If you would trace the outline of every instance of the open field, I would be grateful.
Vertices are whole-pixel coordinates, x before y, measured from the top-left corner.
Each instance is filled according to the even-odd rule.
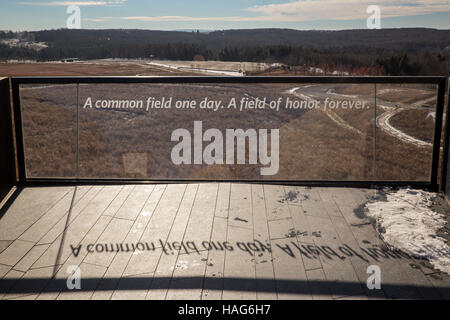
[[[270,64],[263,63],[243,62],[235,62],[213,61],[166,61],[162,60],[162,61],[157,60],[148,63],[153,66],[160,66],[165,67],[171,70],[186,71],[198,73],[207,73],[213,75],[218,75],[241,76],[247,73],[258,72],[263,72],[269,68],[270,68]]]
[[[377,90],[377,162],[373,162],[374,136],[373,85],[324,85],[272,84],[250,85],[217,84],[205,85],[196,84],[182,85],[98,85],[80,85],[80,103],[82,107],[89,97],[94,101],[107,100],[147,100],[148,96],[158,100],[171,97],[175,100],[201,101],[205,98],[218,101],[226,106],[231,98],[252,100],[266,98],[267,103],[280,98],[283,102],[279,111],[269,109],[251,110],[221,109],[217,111],[200,109],[156,109],[144,110],[80,109],[80,132],[79,141],[80,177],[93,178],[109,178],[242,179],[331,180],[366,180],[371,179],[428,181],[431,159],[431,146],[434,127],[435,88],[428,86],[406,85],[378,85]],[[27,172],[30,177],[74,177],[76,173],[76,85],[39,85],[21,90],[27,164]],[[171,151],[176,143],[171,141],[171,134],[175,129],[184,128],[193,133],[193,121],[203,121],[203,131],[213,127],[223,132],[227,129],[269,129],[280,129],[279,173],[272,176],[260,176],[261,164],[248,165],[248,148],[246,164],[238,165],[219,164],[175,165],[171,162]],[[199,74],[179,71],[180,62],[175,62],[171,68],[138,61],[123,62],[102,60],[89,63],[0,64],[0,75],[64,75],[68,76],[109,75],[188,75]],[[364,109],[324,108],[325,99],[336,102],[365,103]],[[285,100],[294,101],[319,101],[320,108],[285,109]],[[239,64],[211,62],[202,66],[224,70],[239,67]]]
[[[263,63],[239,62],[205,61],[178,61],[156,60],[131,60],[109,59],[97,60],[64,63],[60,62],[44,63],[0,63],[0,75],[3,76],[172,76],[195,75],[223,75],[238,76],[243,75],[243,72],[261,72],[270,67],[270,65]]]
[[[138,75],[159,76],[177,75],[175,76],[192,75],[192,73],[168,69],[149,65],[142,62],[116,62],[104,60],[99,61],[74,63],[62,63],[58,62],[52,63],[0,63],[0,75],[3,76],[134,76]]]

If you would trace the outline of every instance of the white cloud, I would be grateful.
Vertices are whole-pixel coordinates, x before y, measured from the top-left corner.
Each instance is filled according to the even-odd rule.
[[[91,22],[103,22],[110,21],[114,19],[114,17],[99,17],[95,18],[83,18],[82,21]]]
[[[24,5],[37,6],[69,6],[73,5],[78,6],[117,6],[122,5],[128,0],[111,0],[109,1],[59,1],[37,2],[21,2],[20,4]]]
[[[326,19],[329,20],[351,20],[364,19],[368,17],[366,10],[369,5],[378,5],[381,9],[381,17],[388,17],[409,16],[439,12],[450,11],[450,1],[436,0],[399,0],[395,1],[389,0],[378,0],[374,2],[373,0],[306,0],[302,1],[295,1],[283,4],[272,4],[252,7],[247,9],[247,11],[259,14],[263,17],[269,17],[274,21],[306,21]]]
[[[128,17],[121,17],[122,20],[126,20],[147,21],[242,21],[242,17],[237,16],[235,17],[200,17],[178,16],[130,16]]]
[[[374,2],[373,0],[304,0],[302,1],[293,1],[288,3],[263,5],[255,6],[245,9],[248,12],[255,14],[254,16],[203,17],[179,16],[134,16],[122,17],[123,20],[150,21],[209,21],[252,22],[262,21],[271,22],[294,22],[324,20],[355,20],[366,19],[370,15],[366,12],[367,6],[375,4],[381,7],[381,18],[391,17],[410,16],[440,12],[450,12],[450,1],[438,0],[378,0]]]

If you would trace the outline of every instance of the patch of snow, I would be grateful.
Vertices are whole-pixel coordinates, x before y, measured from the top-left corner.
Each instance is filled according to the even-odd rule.
[[[203,68],[196,68],[185,65],[174,65],[162,63],[152,62],[148,62],[149,65],[153,65],[154,66],[168,68],[174,70],[183,71],[181,70],[190,71],[196,71],[206,73],[210,73],[223,75],[232,76],[244,76],[244,73],[240,71],[222,70],[211,69]]]
[[[300,93],[296,92],[303,87],[296,87],[285,91],[284,93],[286,94],[290,94],[307,101],[314,101],[316,100],[307,95]]]
[[[376,200],[369,202],[366,206],[368,216],[375,220],[382,237],[389,245],[405,252],[412,256],[427,259],[435,268],[450,275],[450,249],[445,239],[437,236],[437,231],[444,227],[446,222],[443,215],[436,212],[430,209],[432,200],[436,195],[433,193],[405,188],[397,191],[385,191],[386,200]]]
[[[311,67],[310,66],[309,71],[315,73],[320,73],[320,74],[324,73],[323,69],[319,68]]]
[[[331,73],[334,75],[348,76],[349,74],[348,72],[336,70]]]
[[[427,120],[430,116],[432,118],[433,122],[435,122],[436,114],[436,112],[429,112],[426,117]]]
[[[335,89],[329,89],[326,93],[330,95],[333,95],[347,98],[356,99],[360,97],[357,95],[349,95],[337,93],[336,94]]]

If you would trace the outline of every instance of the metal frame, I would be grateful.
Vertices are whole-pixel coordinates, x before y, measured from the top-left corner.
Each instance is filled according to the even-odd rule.
[[[444,130],[444,136],[443,158],[442,163],[441,178],[440,191],[444,192],[447,196],[450,201],[450,194],[447,183],[449,171],[448,170],[449,156],[450,149],[449,151],[450,135],[450,113],[449,115],[450,109],[450,84],[449,86],[447,96],[447,103],[445,123]]]
[[[13,133],[12,108],[10,98],[10,79],[8,78],[0,77],[0,149],[2,154],[0,160],[0,206],[10,195],[16,184],[17,177],[16,176],[16,160]]]
[[[321,186],[326,187],[330,186],[351,187],[398,186],[409,186],[437,191],[439,187],[438,177],[439,169],[439,158],[441,143],[441,134],[445,95],[447,87],[447,77],[441,77],[315,77],[288,76],[278,77],[210,77],[204,76],[192,77],[187,77],[12,77],[12,83],[16,137],[19,174],[19,186],[53,185],[94,184],[127,184],[154,183],[207,182],[218,181],[222,182],[280,184],[308,186]],[[176,84],[200,83],[205,84],[219,83],[226,84],[254,84],[307,83],[324,84],[337,83],[360,84],[434,84],[438,86],[435,127],[431,169],[430,181],[325,181],[263,180],[230,179],[222,180],[160,179],[64,179],[55,178],[39,179],[26,177],[20,95],[20,84],[78,84],[126,84],[131,83]],[[448,135],[446,135],[444,150],[448,150]],[[449,122],[447,116],[447,132]]]
[[[17,158],[18,174],[18,184],[25,184],[26,180],[25,165],[24,149],[23,136],[22,119],[20,101],[20,92],[19,83],[13,77],[11,82],[13,99],[14,123],[15,127],[16,147]]]

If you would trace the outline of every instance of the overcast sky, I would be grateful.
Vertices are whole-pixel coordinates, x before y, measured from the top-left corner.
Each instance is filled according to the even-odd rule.
[[[81,25],[83,29],[129,28],[164,30],[176,30],[193,29],[210,30],[252,28],[280,28],[333,30],[340,29],[366,29],[366,20],[370,14],[366,12],[368,5],[378,5],[381,10],[381,28],[412,27],[426,27],[442,29],[450,29],[450,1],[434,0],[304,0],[297,1],[291,0],[131,0],[90,1],[0,0],[0,30],[33,30],[65,28],[68,17],[67,6],[78,5],[81,9]]]

